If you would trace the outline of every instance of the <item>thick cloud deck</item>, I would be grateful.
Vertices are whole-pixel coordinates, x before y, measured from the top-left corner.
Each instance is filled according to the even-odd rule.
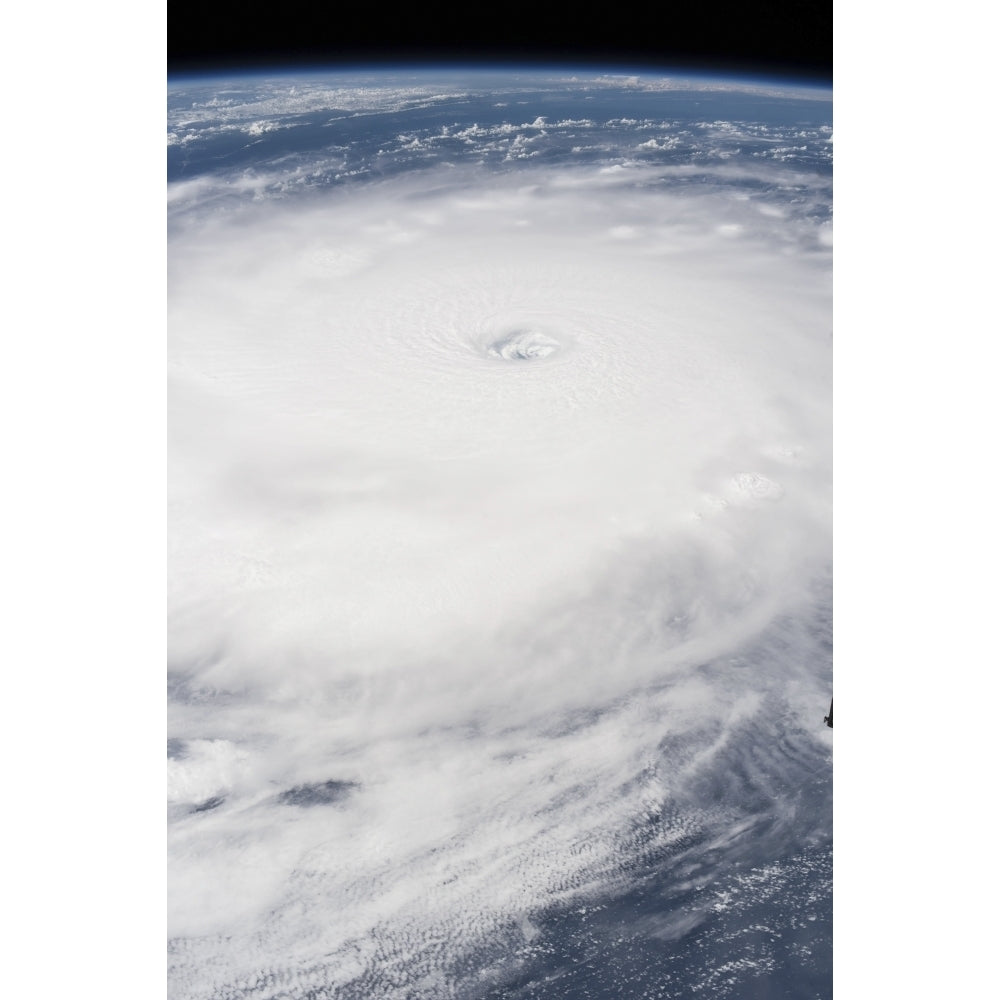
[[[667,81],[438,78],[353,81],[313,78],[179,84],[171,90],[170,376],[171,380],[170,719],[169,735],[171,996],[176,997],[400,997],[737,995],[748,982],[823,992],[829,984],[829,733],[820,723],[830,695],[830,350],[829,105],[824,96]]]

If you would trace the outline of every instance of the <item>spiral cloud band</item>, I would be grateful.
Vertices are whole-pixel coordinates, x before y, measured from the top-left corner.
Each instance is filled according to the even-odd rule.
[[[566,85],[566,116],[549,109],[537,84],[474,103],[467,89],[275,84],[198,105],[178,89],[170,143],[193,163],[199,143],[234,142],[231,171],[178,171],[170,183],[170,885],[171,995],[178,998],[584,996],[580,968],[621,996],[727,995],[728,984],[782,973],[793,947],[818,948],[814,927],[829,927],[829,733],[818,724],[830,695],[830,275],[828,127],[742,118],[710,121],[662,104],[675,90],[622,80]],[[323,127],[322,144],[262,149],[265,138]],[[769,938],[753,907],[781,898]],[[829,106],[814,99],[791,102],[821,119]],[[623,93],[645,101],[634,119],[622,113]]]

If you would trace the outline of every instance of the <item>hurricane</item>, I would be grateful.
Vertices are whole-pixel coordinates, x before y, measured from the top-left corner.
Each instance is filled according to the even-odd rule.
[[[831,695],[831,267],[829,94],[777,94],[774,88],[605,77],[483,80],[434,76],[417,79],[271,78],[172,85],[169,145],[169,579],[168,762],[170,994],[174,1000],[257,998],[711,997],[822,994],[830,978],[831,732],[821,724]]]

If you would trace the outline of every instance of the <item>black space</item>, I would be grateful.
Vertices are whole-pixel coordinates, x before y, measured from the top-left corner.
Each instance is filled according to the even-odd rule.
[[[676,69],[710,72],[743,72],[829,82],[832,77],[832,0],[794,0],[661,3],[651,7],[613,3],[565,5],[519,0],[499,5],[455,5],[438,0],[397,8],[371,4],[367,8],[304,0],[285,4],[256,0],[168,0],[168,69],[171,74],[279,67],[314,69],[378,64],[398,66],[447,62],[470,64],[522,64],[618,67],[650,71]]]

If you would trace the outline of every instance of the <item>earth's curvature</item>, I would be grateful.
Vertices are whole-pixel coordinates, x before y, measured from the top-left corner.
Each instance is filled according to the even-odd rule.
[[[170,993],[172,1000],[828,997],[831,993],[831,732],[821,724],[831,692],[831,109],[829,92],[752,81],[446,69],[174,80],[169,89],[170,443],[169,891]]]

